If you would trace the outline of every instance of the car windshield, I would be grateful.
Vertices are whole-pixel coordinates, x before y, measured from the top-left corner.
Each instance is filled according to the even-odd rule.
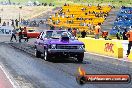
[[[66,36],[70,38],[70,39],[74,39],[74,37],[70,32],[66,31],[46,31],[46,34],[42,37],[49,38],[58,39],[62,37],[62,36]]]
[[[28,30],[28,32],[35,32],[35,30]]]

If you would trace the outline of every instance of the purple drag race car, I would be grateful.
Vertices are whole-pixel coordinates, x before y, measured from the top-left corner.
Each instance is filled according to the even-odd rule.
[[[46,30],[42,32],[41,33],[37,39],[36,38],[35,45],[35,56],[39,58],[40,56],[41,58],[41,54],[44,54],[44,60],[48,61],[49,60],[54,57],[72,57],[77,58],[75,59],[79,62],[82,62],[84,57],[85,47],[84,49],[84,44],[76,39],[75,38],[71,33],[65,30]]]

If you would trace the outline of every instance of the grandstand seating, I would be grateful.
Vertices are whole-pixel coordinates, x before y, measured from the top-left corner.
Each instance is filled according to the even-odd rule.
[[[110,32],[111,35],[115,35],[116,34],[119,29],[121,33],[122,32],[123,32],[125,28],[127,31],[130,30],[132,27],[132,7],[122,7],[117,15],[117,17],[114,23],[114,25],[111,31]]]
[[[90,25],[94,25],[94,26],[98,24],[99,23],[103,23],[105,19],[108,15],[109,11],[110,13],[111,7],[109,6],[92,6],[76,5],[67,5],[69,6],[64,6],[56,13],[50,18],[49,23],[49,24],[59,27],[72,28],[76,28],[80,30],[87,30],[90,28],[88,27],[90,23]]]

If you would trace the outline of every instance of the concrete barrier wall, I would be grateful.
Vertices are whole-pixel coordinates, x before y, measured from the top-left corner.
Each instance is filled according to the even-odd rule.
[[[98,54],[110,56],[118,58],[123,58],[123,48],[121,43],[114,40],[107,40],[101,39],[87,38],[79,38],[78,40],[83,42],[85,45],[85,47],[86,51],[96,53]]]
[[[132,61],[132,51],[131,51],[128,57],[128,60],[131,61]]]

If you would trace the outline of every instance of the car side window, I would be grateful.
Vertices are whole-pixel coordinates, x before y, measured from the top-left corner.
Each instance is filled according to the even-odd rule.
[[[72,33],[68,32],[68,34],[69,38],[74,39],[75,39],[74,35]]]
[[[42,39],[43,32],[42,31],[39,37],[39,39]]]
[[[28,30],[28,32],[35,32],[35,30]]]
[[[46,33],[44,31],[42,37],[44,39],[46,35]]]

